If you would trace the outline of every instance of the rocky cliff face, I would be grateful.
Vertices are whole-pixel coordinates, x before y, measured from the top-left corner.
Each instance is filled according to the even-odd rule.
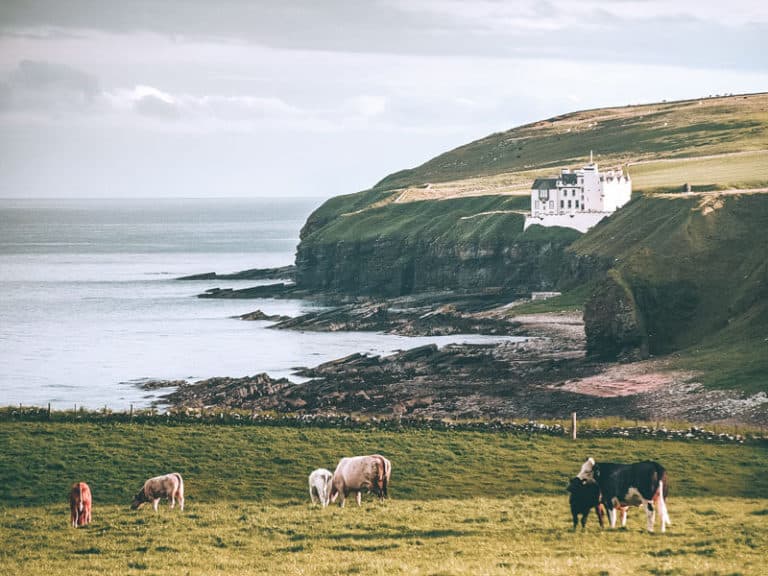
[[[564,284],[575,283],[588,278],[604,267],[595,259],[577,258],[565,251],[571,239],[497,241],[492,244],[413,241],[405,238],[388,238],[354,242],[342,242],[319,244],[303,241],[296,254],[297,283],[300,287],[356,295],[397,296],[420,292],[446,290],[471,291],[498,290],[510,294],[525,294],[534,291],[559,289]]]

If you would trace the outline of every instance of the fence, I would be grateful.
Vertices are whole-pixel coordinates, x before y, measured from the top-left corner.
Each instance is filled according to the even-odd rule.
[[[162,425],[185,425],[189,424],[325,428],[398,431],[411,430],[464,431],[507,433],[519,435],[544,435],[577,439],[576,426],[576,414],[572,412],[570,420],[550,421],[527,420],[520,422],[513,420],[457,420],[408,417],[367,417],[363,415],[324,415],[293,413],[255,412],[209,409],[159,412],[155,409],[134,409],[133,404],[127,411],[112,411],[107,406],[98,410],[89,410],[74,405],[72,410],[52,410],[50,404],[46,407],[24,406],[0,408],[0,421],[157,424]],[[612,424],[610,419],[589,419],[580,421],[577,438],[646,438],[685,441],[698,441],[722,443],[768,442],[764,428],[729,427],[671,426],[660,422],[629,425]]]

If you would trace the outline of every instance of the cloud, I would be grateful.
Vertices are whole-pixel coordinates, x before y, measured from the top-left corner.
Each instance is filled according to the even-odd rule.
[[[0,109],[6,112],[16,110],[39,113],[57,115],[74,111],[93,111],[99,107],[101,94],[98,79],[94,76],[76,68],[56,62],[32,60],[21,60],[4,81],[0,81]]]
[[[651,64],[686,65],[707,68],[767,69],[768,60],[759,55],[768,51],[768,3],[761,0],[730,0],[727,4],[694,0],[544,0],[371,0],[363,2],[351,0],[234,1],[221,4],[204,0],[143,0],[139,5],[121,0],[12,0],[0,3],[0,34],[34,33],[42,29],[81,36],[96,31],[117,34],[153,33],[172,38],[175,43],[204,40],[217,43],[249,43],[278,49],[332,52],[519,58],[547,58]]]
[[[176,106],[172,103],[152,95],[147,95],[138,99],[134,104],[134,108],[139,114],[152,117],[174,119],[179,116],[179,111]]]
[[[21,89],[42,92],[70,92],[79,94],[88,99],[92,99],[99,93],[98,82],[96,78],[84,72],[63,64],[43,61],[22,60],[10,76],[10,83]]]

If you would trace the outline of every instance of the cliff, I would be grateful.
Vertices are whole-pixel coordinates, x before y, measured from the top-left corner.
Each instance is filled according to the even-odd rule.
[[[302,232],[296,259],[298,286],[357,295],[399,296],[417,292],[444,290],[479,291],[493,290],[505,293],[528,293],[533,290],[552,290],[564,283],[573,283],[591,272],[566,255],[565,250],[580,234],[572,229],[532,227],[523,233],[524,208],[528,198],[509,196],[485,196],[439,201],[423,201],[404,204],[392,203],[362,210],[339,213],[331,220],[322,210],[311,218]]]

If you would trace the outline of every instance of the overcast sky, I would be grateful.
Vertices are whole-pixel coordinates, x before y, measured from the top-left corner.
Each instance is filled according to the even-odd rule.
[[[764,0],[251,0],[3,0],[0,4],[0,197],[168,197],[331,196],[365,189],[394,170],[416,166],[442,152],[494,132],[566,112],[596,107],[768,90],[768,3]]]

